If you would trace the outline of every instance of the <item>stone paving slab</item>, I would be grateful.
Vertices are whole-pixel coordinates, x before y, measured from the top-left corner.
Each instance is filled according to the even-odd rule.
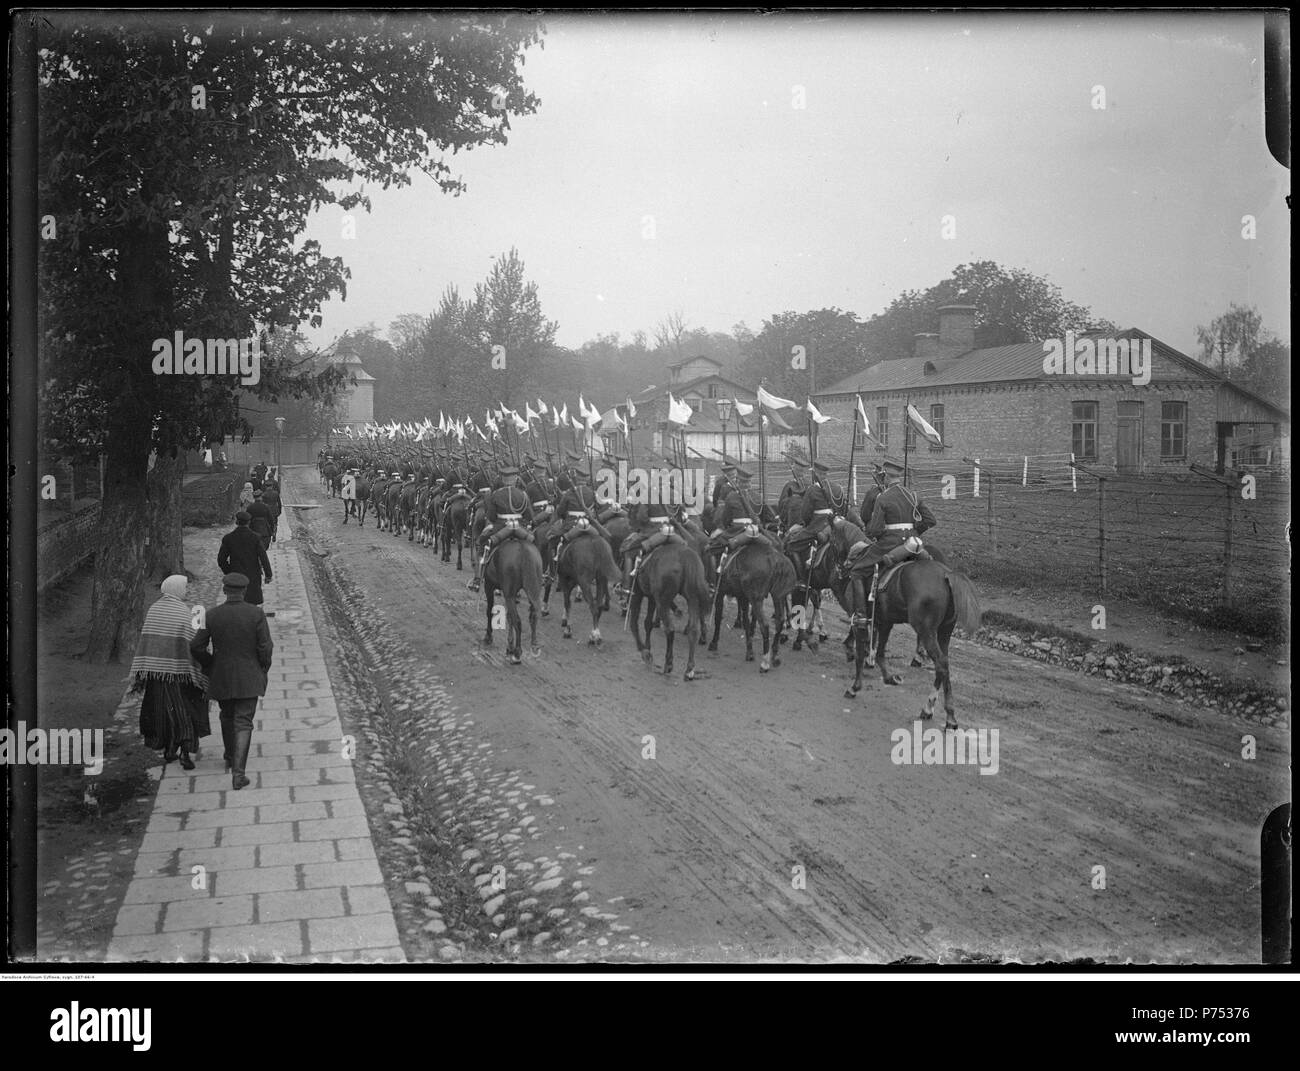
[[[166,764],[153,809],[108,949],[107,960],[148,962],[280,960],[288,962],[401,962],[405,959],[351,764],[340,752],[343,734],[295,543],[283,518],[277,541],[270,550],[274,580],[265,590],[276,657],[265,698],[260,700],[247,772],[252,784],[236,793],[224,768],[217,707],[210,708],[214,736],[206,739],[194,772]]]

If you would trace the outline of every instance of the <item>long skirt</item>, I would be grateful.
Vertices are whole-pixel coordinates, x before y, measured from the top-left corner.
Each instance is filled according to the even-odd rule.
[[[204,692],[190,683],[156,680],[148,680],[140,713],[140,730],[146,747],[168,753],[179,751],[193,752],[197,750],[199,740],[211,734],[208,710],[209,702]]]

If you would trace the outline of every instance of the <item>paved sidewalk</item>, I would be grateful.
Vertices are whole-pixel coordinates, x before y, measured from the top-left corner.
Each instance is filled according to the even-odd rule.
[[[247,772],[252,784],[236,793],[224,768],[217,704],[211,706],[212,737],[206,738],[194,772],[168,763],[108,950],[107,960],[240,962],[244,960],[402,962],[404,957],[349,757],[344,757],[343,733],[308,598],[296,542],[290,541],[286,516],[270,553],[274,580],[264,588],[275,652],[267,693],[259,705]]]

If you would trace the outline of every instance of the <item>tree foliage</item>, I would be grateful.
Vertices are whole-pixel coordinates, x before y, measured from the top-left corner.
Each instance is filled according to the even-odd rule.
[[[540,28],[530,19],[473,15],[406,17],[294,14],[76,14],[41,17],[39,207],[56,232],[42,244],[39,268],[45,420],[51,428],[74,427],[105,451],[109,470],[98,548],[90,657],[116,659],[133,645],[145,569],[146,464],[151,450],[172,454],[218,435],[249,432],[242,404],[337,391],[338,371],[310,372],[282,361],[285,352],[266,344],[258,384],[241,385],[235,376],[154,375],[151,342],[182,330],[188,338],[261,338],[319,319],[325,301],[345,292],[348,269],[314,243],[297,240],[311,214],[332,205],[348,212],[368,205],[364,184],[404,185],[417,167],[448,193],[462,190],[444,154],[506,140],[510,114],[528,114],[538,105],[517,74],[523,50],[540,39]]]

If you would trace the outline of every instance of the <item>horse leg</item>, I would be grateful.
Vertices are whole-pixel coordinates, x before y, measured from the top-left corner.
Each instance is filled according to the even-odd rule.
[[[927,699],[921,714],[922,720],[928,720],[932,718],[942,692],[942,675],[936,658],[936,672],[933,689]],[[918,648],[924,643],[924,649],[928,651],[933,649],[938,654],[937,638],[933,624],[928,621],[917,623]]]
[[[643,596],[639,588],[634,588],[630,596],[630,603],[628,613],[631,626],[638,652],[641,656],[643,661],[648,665],[652,665],[652,656],[647,645],[642,643],[640,613]]]
[[[493,642],[492,629],[494,610],[494,590],[493,586],[490,582],[485,584],[486,594],[486,603],[487,625],[484,637],[484,644],[490,646]]]
[[[762,656],[759,663],[760,673],[767,673],[772,667],[771,655],[774,648],[769,620],[764,603],[764,599],[761,597],[749,606],[751,618],[755,619],[761,632],[762,642]],[[750,624],[749,633],[753,633],[753,624]]]
[[[773,639],[771,653],[771,666],[777,667],[781,664],[779,655],[779,651],[788,614],[784,599],[773,598]]]
[[[572,583],[561,577],[560,586],[564,606],[561,624],[563,638],[572,639],[572,631],[569,622],[569,617],[571,606]]]
[[[809,632],[808,647],[813,653],[817,653],[821,642],[825,642],[828,638],[824,631],[824,625],[821,610],[821,591],[810,589],[809,594],[812,602],[813,610],[812,618],[809,622]],[[815,629],[816,640],[813,638]]]
[[[792,651],[800,651],[804,642],[806,631],[804,624],[808,599],[808,593],[806,588],[802,590],[802,594],[799,593],[800,589],[796,588],[796,592],[791,599],[794,609],[796,635],[792,644]],[[810,641],[810,650],[812,646]]]
[[[924,658],[927,648],[920,632],[918,631],[916,639],[916,647],[910,665],[913,669],[924,666]]]
[[[589,646],[601,647],[602,639],[599,628],[599,624],[603,608],[598,589],[599,585],[598,581],[594,584],[590,582],[583,585],[584,598],[588,600],[592,621],[592,628],[589,640]]]
[[[693,606],[688,611],[688,623],[685,636],[688,644],[688,663],[684,675],[684,680],[691,681],[696,680],[695,657],[696,648],[700,640],[701,623]]]
[[[645,620],[645,652],[644,659],[647,665],[653,668],[652,653],[652,634],[658,614],[657,600],[651,595],[648,599],[648,608]]]
[[[463,571],[463,555],[464,533],[463,528],[457,526],[456,535],[457,559],[457,571]]]
[[[955,615],[952,620],[943,622],[938,628],[935,646],[936,650],[928,650],[936,668],[936,687],[941,675],[946,719],[945,730],[958,728],[952,697],[949,651],[950,638],[955,624]]]
[[[893,626],[891,622],[883,621],[878,624],[878,632],[876,644],[876,656],[883,682],[888,685],[898,685],[902,683],[902,675],[892,674],[888,669],[885,656],[886,645]]]
[[[666,642],[666,649],[664,669],[664,675],[671,675],[673,664],[673,651],[675,635],[672,627],[671,614],[671,600],[658,608],[660,620],[665,632]]]
[[[862,688],[862,672],[866,657],[869,638],[869,632],[863,621],[862,605],[864,597],[862,580],[854,578],[850,581],[845,600],[850,614],[850,631],[845,643],[852,644],[848,654],[849,659],[854,665],[854,678],[850,686],[844,693],[845,698],[854,699]]]
[[[515,666],[522,662],[522,622],[518,608],[516,595],[505,598],[507,610],[508,626],[508,661]]]

